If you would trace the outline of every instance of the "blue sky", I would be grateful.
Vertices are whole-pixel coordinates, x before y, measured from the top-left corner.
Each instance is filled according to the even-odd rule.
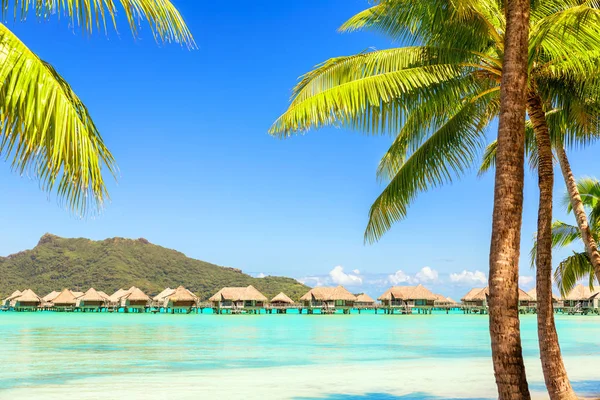
[[[472,286],[483,286],[487,274],[493,188],[492,174],[479,179],[474,172],[453,184],[421,195],[411,209],[408,217],[375,245],[365,246],[362,239],[369,206],[383,187],[374,179],[377,162],[391,141],[390,137],[372,137],[338,129],[325,129],[287,140],[274,139],[266,133],[270,125],[285,108],[297,77],[328,57],[357,53],[371,46],[382,48],[392,45],[386,39],[371,33],[338,34],[335,30],[349,17],[368,6],[367,0],[323,0],[242,2],[176,2],[193,33],[199,48],[190,52],[175,45],[157,46],[146,27],[135,41],[124,25],[117,34],[86,36],[70,29],[66,20],[7,24],[29,47],[55,66],[84,100],[120,166],[119,180],[109,184],[112,201],[99,218],[80,220],[59,207],[54,196],[40,192],[35,181],[11,172],[7,162],[0,170],[0,219],[4,228],[0,234],[0,256],[33,247],[46,231],[65,237],[144,237],[152,242],[216,264],[237,267],[251,274],[287,275],[297,278],[314,277],[306,283],[345,283],[351,290],[376,295],[392,283],[421,282],[439,292],[459,298]],[[537,190],[535,178],[527,174],[521,271],[525,288],[532,287],[527,256],[536,224]],[[598,175],[597,146],[571,153],[575,175]],[[557,175],[556,194],[561,197],[565,186]],[[556,217],[574,222],[564,215],[557,200]],[[556,253],[556,261],[569,252]]]

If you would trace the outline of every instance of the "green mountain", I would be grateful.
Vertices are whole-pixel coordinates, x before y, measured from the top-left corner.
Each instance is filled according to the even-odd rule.
[[[183,285],[204,300],[208,298],[224,286],[242,286],[253,285],[270,299],[282,291],[296,301],[310,288],[291,278],[277,277],[254,278],[235,268],[223,267],[186,257],[183,253],[152,244],[145,239],[136,239],[113,238],[100,241],[93,241],[85,238],[69,239],[46,234],[40,240],[35,248],[5,257],[0,257],[0,298],[4,298],[15,290],[32,289],[41,297],[52,291],[67,288],[79,291],[84,291],[92,287],[110,294],[120,288],[127,288],[133,285],[138,287],[148,294],[156,294],[168,287],[172,288]]]

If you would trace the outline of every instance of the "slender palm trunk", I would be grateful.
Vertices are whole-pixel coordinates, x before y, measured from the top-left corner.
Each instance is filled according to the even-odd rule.
[[[555,325],[552,298],[552,218],[554,177],[552,147],[542,102],[540,96],[531,90],[528,97],[528,113],[534,128],[538,151],[538,184],[540,193],[539,200],[536,257],[536,285],[538,334],[540,355],[545,382],[551,400],[576,400],[577,398],[572,388],[564,366]]]
[[[506,25],[501,90],[501,102],[498,131],[491,246],[490,250],[489,297],[489,313],[492,354],[495,376],[500,400],[511,399],[526,400],[530,399],[522,353],[518,307],[518,264],[519,260],[523,201],[524,159],[524,141],[527,82],[528,30],[529,20],[529,0],[510,0],[506,3]]]
[[[586,251],[591,262],[599,282],[600,282],[600,254],[596,243],[591,233],[589,223],[573,173],[564,148],[562,145],[557,145],[556,150],[562,172],[570,199],[571,205],[577,221],[578,226],[582,236]]]

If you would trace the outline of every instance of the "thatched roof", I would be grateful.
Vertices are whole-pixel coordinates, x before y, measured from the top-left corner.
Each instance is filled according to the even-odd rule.
[[[41,303],[42,299],[30,289],[27,289],[21,293],[21,295],[14,299],[15,301],[20,302],[25,302],[30,303],[34,302]]]
[[[600,293],[600,288],[594,286],[594,290],[590,290],[589,285],[577,284],[565,297],[564,295],[563,300],[580,301],[587,300],[596,296]]]
[[[103,296],[93,288],[90,288],[85,292],[83,296],[77,298],[81,301],[96,302],[103,302],[107,299]]]
[[[51,302],[61,293],[57,291],[52,291],[52,292],[43,297],[43,301],[47,302]]]
[[[473,301],[481,299],[479,298],[475,298],[475,296],[479,294],[484,288],[474,288],[470,290],[469,291],[469,292],[463,296],[463,298],[459,300],[462,301]],[[485,299],[485,296],[482,297]]]
[[[281,292],[277,295],[272,299],[271,298],[271,303],[277,302],[284,303],[292,304],[295,302],[285,294],[282,292]]]
[[[535,299],[523,290],[519,288],[518,290],[519,292],[519,301],[532,301]]]
[[[375,300],[368,295],[364,293],[363,293],[356,296],[356,300],[357,302],[366,303],[375,303]]]
[[[122,297],[128,293],[127,291],[121,288],[107,298],[112,302],[118,302]]]
[[[299,300],[305,301],[309,301],[313,299],[320,301],[333,301],[337,300],[352,301],[356,301],[356,297],[342,286],[338,286],[334,288],[330,287],[316,287],[310,290],[304,295]]]
[[[148,296],[142,291],[138,288],[133,286],[127,291],[127,294],[122,298],[126,298],[130,301],[149,301],[150,297]]]
[[[447,297],[446,300],[448,303],[457,304],[457,302],[456,301],[449,297]]]
[[[111,297],[104,292],[102,291],[97,291],[101,296],[107,300],[111,300],[110,299],[109,297]]]
[[[4,298],[4,302],[12,300],[16,298],[22,294],[22,292],[18,290],[15,290],[10,296],[5,299]]]
[[[436,295],[422,285],[420,284],[416,286],[396,286],[389,288],[385,293],[380,296],[378,300],[391,300],[392,298],[404,300],[436,300]]]
[[[435,300],[435,301],[446,302],[447,302],[447,298],[444,296],[440,294],[435,294],[436,299]]]
[[[527,294],[531,297],[532,301],[537,301],[537,296],[536,287],[534,287],[534,288],[527,292]],[[558,301],[559,298],[553,293],[552,296],[553,301]]]
[[[482,301],[486,300],[487,296],[489,296],[489,286],[482,289],[478,288],[471,289],[460,301]],[[533,298],[523,290],[519,288],[519,301],[533,301]]]
[[[75,305],[76,303],[76,298],[75,294],[68,289],[64,289],[52,302],[54,304],[66,304]]]
[[[227,287],[222,289],[210,298],[209,301],[221,301],[225,300],[232,301],[267,301],[268,299],[264,295],[251,285],[247,287]]]
[[[165,289],[153,298],[154,301],[161,301],[165,299],[166,297],[174,292],[174,289],[168,288]]]
[[[187,289],[182,286],[179,286],[178,288],[174,290],[172,294],[171,294],[165,297],[169,299],[169,301],[175,302],[182,301],[195,301],[199,298]]]
[[[78,298],[84,295],[84,292],[78,292],[72,291],[73,295],[77,298]]]

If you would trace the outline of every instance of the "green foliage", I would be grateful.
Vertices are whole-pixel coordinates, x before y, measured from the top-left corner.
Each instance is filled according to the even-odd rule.
[[[574,252],[572,255],[561,261],[554,274],[555,280],[560,291],[564,295],[571,291],[580,279],[587,278],[591,289],[593,288],[596,275],[592,264],[589,259],[587,252]],[[577,186],[584,206],[588,212],[588,218],[591,235],[597,243],[600,236],[600,222],[598,218],[598,213],[600,213],[600,182],[594,178],[582,178],[577,181]],[[583,243],[581,232],[577,226],[570,225],[560,221],[555,221],[552,226],[552,244],[554,248],[564,248],[572,245],[576,243]],[[567,193],[563,199],[563,205],[567,212],[571,213],[573,210],[571,205],[570,198]]]
[[[43,296],[52,291],[67,288],[80,291],[84,291],[91,287],[104,291],[110,295],[119,288],[128,288],[133,285],[138,287],[148,294],[156,294],[168,287],[172,288],[183,285],[205,300],[225,286],[244,286],[253,285],[270,299],[282,291],[296,301],[310,288],[293,279],[284,277],[276,277],[254,278],[243,273],[238,269],[223,267],[187,257],[180,252],[155,245],[144,239],[135,240],[119,238],[115,238],[98,241],[80,238],[76,239],[67,239],[45,234],[35,248],[0,259],[0,293],[4,296],[18,289],[32,288],[38,295]]]
[[[38,178],[42,189],[48,191],[55,189],[58,196],[67,208],[81,215],[101,209],[108,198],[103,173],[115,175],[117,168],[113,157],[105,145],[86,107],[69,85],[50,64],[42,60],[28,48],[4,25],[0,22],[0,154],[19,174]],[[141,21],[146,20],[155,39],[160,42],[175,42],[191,48],[195,46],[192,36],[179,13],[168,0],[65,0],[1,0],[1,15],[5,21],[12,10],[14,20],[24,21],[32,12],[39,21],[64,16],[69,17],[72,27],[80,27],[84,32],[91,33],[95,30],[107,30],[107,22],[116,27],[117,12],[123,11],[133,34],[137,36]]]
[[[380,164],[377,177],[390,182],[371,207],[365,238],[368,242],[378,240],[396,222],[406,217],[410,205],[420,193],[453,180],[471,167],[481,150],[486,128],[499,112],[499,88],[502,74],[503,40],[505,26],[503,2],[495,0],[436,0],[428,1],[396,0],[377,0],[374,6],[354,16],[342,26],[341,31],[374,30],[392,39],[419,46],[364,52],[356,55],[332,58],[301,77],[293,92],[290,107],[271,127],[270,134],[283,137],[327,125],[351,127],[367,134],[387,133],[396,137]],[[600,63],[600,5],[599,1],[549,0],[532,3],[529,50],[529,86],[543,98],[548,114],[556,113],[551,128],[556,143],[585,143],[598,134],[599,99],[597,73]],[[486,150],[483,171],[494,166],[495,145]],[[527,145],[532,165],[538,164],[534,141],[530,138]]]

